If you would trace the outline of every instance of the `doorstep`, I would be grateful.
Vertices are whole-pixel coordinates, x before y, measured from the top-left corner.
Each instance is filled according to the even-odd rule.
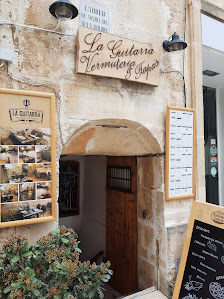
[[[139,298],[144,299],[168,299],[163,294],[154,287],[153,287],[146,289],[140,292],[133,294],[122,298],[129,299],[135,299]]]

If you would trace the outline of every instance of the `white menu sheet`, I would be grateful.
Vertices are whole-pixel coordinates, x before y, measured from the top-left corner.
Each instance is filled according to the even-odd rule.
[[[169,134],[169,166],[168,170],[169,174],[168,186],[168,197],[172,198],[176,196],[180,197],[183,196],[193,195],[193,157],[194,153],[193,149],[194,143],[194,111],[182,110],[170,109]]]

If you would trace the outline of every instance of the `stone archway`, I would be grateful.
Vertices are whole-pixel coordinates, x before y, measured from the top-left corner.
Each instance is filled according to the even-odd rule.
[[[160,152],[160,147],[155,137],[143,126],[137,122],[121,119],[103,119],[89,122],[80,128],[71,136],[64,149],[61,155],[99,155],[122,156],[144,156],[148,154],[154,154]]]
[[[159,286],[159,281],[164,281],[166,270],[165,253],[165,236],[163,235],[164,217],[164,156],[156,156],[157,153],[161,153],[161,149],[159,143],[150,131],[138,122],[122,119],[103,119],[88,122],[73,133],[63,150],[62,156],[76,155],[81,156],[137,156],[137,178],[138,182],[137,191],[137,207],[138,229],[138,274],[139,288],[144,289],[153,286]]]

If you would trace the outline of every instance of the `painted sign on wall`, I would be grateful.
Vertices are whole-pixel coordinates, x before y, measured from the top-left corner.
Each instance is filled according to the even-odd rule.
[[[55,144],[55,131],[54,110],[55,100],[54,95],[49,94],[0,89],[0,210],[1,214],[0,221],[0,227],[7,227],[56,220],[56,175]]]
[[[149,84],[151,85],[158,86],[160,77],[160,50],[156,49],[150,44],[143,44],[116,36],[92,30],[80,26],[77,38],[77,51],[76,72],[85,74],[116,78]]]
[[[91,2],[83,0],[82,0],[80,4],[80,26],[108,33],[109,31],[109,9],[101,5]]]
[[[224,298],[224,230],[224,208],[214,205],[203,203],[193,202],[193,204],[187,231],[184,247],[174,292],[173,299],[188,299],[193,298],[197,299],[206,298],[212,298],[219,299]]]
[[[195,110],[191,109],[180,108],[174,107],[167,107],[167,126],[166,149],[166,200],[185,198],[190,197],[194,197],[195,192],[194,177],[194,170],[195,148]]]

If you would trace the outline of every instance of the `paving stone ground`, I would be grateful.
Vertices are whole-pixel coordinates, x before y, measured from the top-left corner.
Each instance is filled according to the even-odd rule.
[[[129,299],[166,299],[168,298],[164,296],[160,291],[156,290],[155,286],[145,290],[131,295],[129,296],[124,297],[122,298]]]

